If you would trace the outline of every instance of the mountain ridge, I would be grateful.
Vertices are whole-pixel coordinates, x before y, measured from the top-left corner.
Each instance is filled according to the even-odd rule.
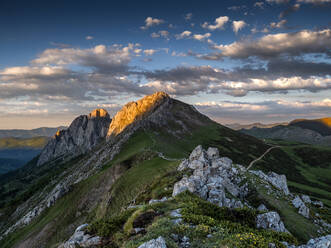
[[[5,186],[0,188],[0,234],[3,240],[0,244],[4,247],[52,247],[68,239],[79,225],[95,220],[107,231],[109,221],[113,218],[118,218],[127,207],[135,202],[144,204],[153,198],[159,199],[172,194],[172,189],[176,181],[180,180],[177,168],[183,158],[187,157],[199,143],[205,148],[212,147],[217,147],[221,156],[233,158],[233,163],[246,166],[253,160],[259,157],[272,146],[253,137],[240,133],[216,123],[206,116],[198,112],[193,106],[169,97],[162,97],[162,101],[142,114],[132,115],[130,121],[113,129],[121,131],[102,140],[85,152],[59,159],[53,159],[36,167],[36,160],[16,172],[0,177],[0,182]],[[254,168],[288,175],[288,179],[297,186],[299,182],[308,183],[304,186],[316,185],[316,182],[307,181],[301,173],[296,161],[287,154],[285,148],[272,149],[262,160],[254,164]],[[309,231],[312,224],[299,217],[304,224],[297,232],[300,238],[305,240],[312,235],[316,235],[316,227]],[[322,191],[317,194],[312,194],[313,200],[322,198],[327,204],[329,197]],[[286,223],[291,223],[291,216],[284,212],[286,216]],[[328,191],[328,186],[323,184],[322,190]],[[293,186],[289,189],[299,190]],[[290,209],[290,214],[295,210]]]

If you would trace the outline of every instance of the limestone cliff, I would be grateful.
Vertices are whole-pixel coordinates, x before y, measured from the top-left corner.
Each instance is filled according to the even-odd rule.
[[[130,102],[123,107],[114,117],[110,125],[107,136],[109,137],[113,135],[117,135],[122,132],[125,128],[134,122],[143,119],[147,115],[151,113],[159,106],[163,103],[170,99],[169,95],[164,92],[156,92],[156,93],[144,97],[136,102]]]
[[[71,124],[68,129],[59,131],[58,130],[53,139],[52,138],[44,148],[41,153],[37,164],[40,165],[45,163],[53,159],[60,157],[64,155],[69,156],[76,156],[80,154],[89,150],[99,143],[100,140],[104,138],[107,134],[109,125],[111,121],[110,117],[106,110],[102,109],[95,109],[88,115],[82,115],[76,118]]]

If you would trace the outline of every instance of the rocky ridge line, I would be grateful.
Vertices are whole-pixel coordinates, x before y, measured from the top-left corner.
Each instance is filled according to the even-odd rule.
[[[62,130],[57,132],[53,138],[48,143],[44,148],[41,153],[37,163],[38,167],[39,166],[47,162],[65,155],[72,157],[79,155],[86,152],[91,149],[99,143],[102,139],[106,137],[111,120],[109,115],[107,111],[103,109],[95,109],[88,115],[82,115],[76,118],[71,124],[68,129]]]

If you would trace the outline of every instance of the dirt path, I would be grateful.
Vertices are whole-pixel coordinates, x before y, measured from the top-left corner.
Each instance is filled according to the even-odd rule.
[[[252,161],[249,165],[246,170],[249,170],[253,165],[255,163],[260,160],[273,149],[275,148],[279,148],[279,146],[275,146],[268,148],[265,153],[264,153],[258,158]]]

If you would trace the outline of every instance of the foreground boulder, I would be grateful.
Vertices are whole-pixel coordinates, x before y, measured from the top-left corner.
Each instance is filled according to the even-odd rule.
[[[189,177],[185,176],[178,182],[174,185],[173,196],[178,194],[187,190],[198,195],[202,198],[221,207],[240,208],[247,204],[236,198],[243,198],[247,192],[246,184],[239,186],[242,179],[239,173],[245,169],[239,165],[233,165],[232,161],[228,158],[219,156],[218,148],[209,148],[206,152],[201,145],[194,149],[188,159],[184,160],[179,166],[177,170],[181,171],[187,169],[193,170],[193,174]],[[233,197],[230,198],[226,196],[226,192],[229,192]]]
[[[167,248],[166,243],[163,237],[161,236],[160,235],[157,239],[153,239],[145,243],[144,243],[137,248]]]
[[[257,215],[256,223],[257,227],[257,228],[270,229],[279,232],[288,232],[285,227],[283,222],[282,222],[278,213],[273,211],[271,212],[269,212],[262,214]]]
[[[331,235],[326,235],[328,236],[324,236],[313,239],[311,239],[306,243],[308,244],[298,246],[290,245],[289,245],[285,242],[283,242],[284,245],[289,248],[331,248]]]
[[[89,224],[84,224],[76,228],[74,233],[70,238],[69,240],[57,247],[60,248],[71,248],[82,247],[86,248],[90,247],[94,247],[102,244],[102,241],[100,237],[98,236],[92,236],[86,233],[85,232],[88,225]]]
[[[289,195],[290,193],[289,189],[288,189],[286,177],[285,175],[280,175],[276,173],[272,172],[269,172],[266,176],[266,174],[259,170],[260,171],[249,171],[252,173],[256,175],[262,179],[269,182],[270,183],[275,187],[280,190],[286,195]]]
[[[292,201],[293,206],[298,209],[298,213],[302,215],[307,218],[309,218],[309,208],[307,207],[306,206],[302,200],[299,196],[296,196]]]

